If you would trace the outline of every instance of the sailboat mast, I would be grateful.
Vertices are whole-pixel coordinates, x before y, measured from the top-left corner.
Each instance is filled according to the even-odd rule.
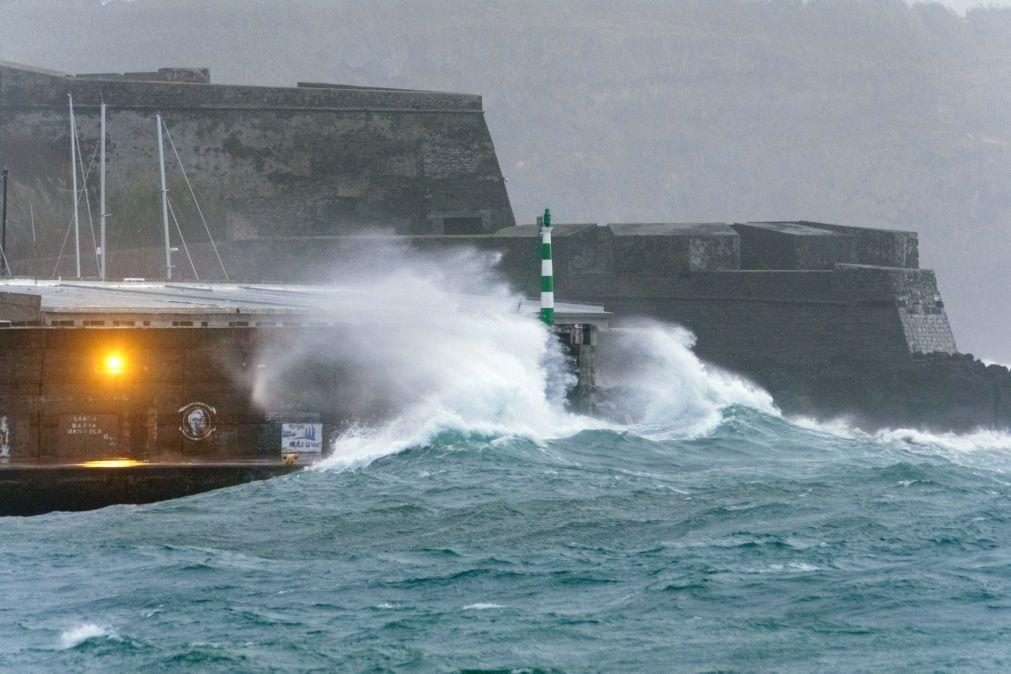
[[[172,268],[171,259],[170,236],[168,213],[168,193],[166,182],[164,151],[162,128],[162,118],[160,114],[156,115],[157,126],[157,132],[159,156],[162,199],[162,213],[164,236],[166,280],[172,280]]]
[[[71,163],[73,204],[73,213],[75,244],[76,278],[82,279],[80,251],[79,215],[78,204],[77,161],[77,134],[72,95],[68,93],[70,122]]]
[[[106,266],[107,257],[106,234],[107,213],[106,204],[106,104],[102,101],[100,115],[100,221],[100,280],[106,281]]]

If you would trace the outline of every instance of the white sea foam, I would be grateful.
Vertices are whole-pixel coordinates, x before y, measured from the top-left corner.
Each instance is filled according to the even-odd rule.
[[[788,419],[791,423],[806,430],[830,435],[844,439],[877,444],[885,448],[890,448],[927,456],[938,456],[959,464],[968,465],[1004,472],[1011,470],[1011,432],[984,429],[963,433],[940,433],[910,428],[881,429],[875,432],[866,432],[856,427],[846,418],[820,421],[805,417]]]
[[[906,428],[880,431],[873,435],[873,440],[889,446],[899,447],[908,452],[930,456],[939,456],[956,464],[1003,473],[1011,472],[1011,434],[1002,431],[982,430],[962,434],[950,433],[934,433]]]
[[[750,407],[771,415],[780,415],[769,394],[755,384],[700,360],[692,350],[695,342],[694,335],[681,327],[649,322],[643,322],[633,326],[612,330],[600,350],[601,365],[599,380],[604,387],[615,387],[621,394],[611,401],[610,414],[631,422],[638,434],[656,439],[667,439],[671,437],[696,437],[711,432],[723,419],[723,411],[732,404]]]
[[[538,441],[568,436],[587,429],[628,430],[648,438],[695,437],[711,432],[721,421],[724,408],[737,404],[779,415],[769,394],[746,381],[702,362],[692,353],[693,335],[681,328],[650,323],[611,331],[604,339],[611,347],[601,360],[598,374],[602,386],[620,386],[619,409],[611,409],[608,422],[570,413],[564,407],[565,362],[557,344],[535,317],[515,313],[515,301],[482,300],[480,312],[422,279],[412,279],[410,287],[438,297],[437,308],[426,302],[423,316],[412,307],[399,313],[399,320],[412,327],[402,340],[382,341],[352,334],[343,348],[351,346],[356,357],[379,368],[379,381],[370,380],[368,386],[385,386],[382,372],[393,373],[411,383],[393,395],[398,414],[378,425],[354,425],[335,439],[331,456],[320,464],[320,468],[343,469],[363,467],[380,457],[425,444],[439,433],[451,431],[488,437],[524,437]]]
[[[561,347],[534,315],[518,313],[519,300],[490,273],[496,257],[474,251],[421,254],[377,239],[366,260],[356,260],[351,268],[338,270],[342,292],[334,300],[330,318],[341,322],[340,340],[323,341],[309,331],[281,357],[272,357],[257,370],[254,388],[257,400],[267,408],[277,406],[284,376],[324,357],[343,374],[335,386],[344,392],[336,411],[346,413],[346,405],[358,406],[350,415],[359,420],[333,440],[331,455],[317,466],[324,469],[356,469],[384,456],[426,443],[445,432],[492,438],[526,437],[540,442],[590,429],[615,429],[658,440],[698,437],[717,429],[728,406],[747,406],[771,415],[780,415],[769,394],[744,379],[701,361],[693,352],[694,336],[683,328],[649,321],[613,329],[599,341],[598,384],[616,392],[601,404],[606,421],[570,413],[564,408],[565,387],[572,383]]]
[[[788,417],[788,421],[794,425],[809,431],[845,438],[853,439],[859,436],[866,438],[866,434],[859,431],[847,417],[840,417],[828,420],[819,420],[805,416],[799,416],[797,417]]]
[[[359,422],[343,431],[332,444],[332,454],[317,466],[326,470],[362,467],[381,457],[427,443],[446,431],[491,438],[524,437],[540,441],[569,436],[582,430],[612,428],[658,439],[702,435],[717,427],[727,406],[737,404],[778,415],[769,395],[754,385],[700,361],[691,351],[695,337],[682,328],[649,322],[613,331],[604,338],[599,371],[600,384],[621,387],[619,409],[612,410],[608,422],[567,412],[564,404],[565,388],[573,382],[560,346],[533,314],[518,313],[519,298],[500,285],[489,272],[494,257],[473,251],[423,255],[394,246],[372,251],[376,264],[359,264],[352,270],[340,270],[341,291],[332,312],[342,325],[340,341],[321,342],[310,332],[281,357],[273,357],[257,369],[254,391],[259,402],[268,408],[278,403],[279,382],[305,364],[328,358],[344,375],[337,385],[353,393],[350,403],[359,407]]]
[[[336,410],[345,414],[349,405],[358,421],[333,441],[331,456],[320,464],[320,468],[343,469],[361,467],[380,457],[426,443],[443,431],[490,437],[521,436],[539,440],[572,435],[584,429],[606,427],[605,423],[564,410],[565,387],[571,382],[560,345],[533,313],[519,313],[520,299],[498,283],[487,270],[494,266],[495,257],[471,251],[428,256],[394,247],[372,252],[380,260],[340,275],[342,290],[330,317],[341,322],[340,339],[323,342],[309,333],[283,356],[269,359],[258,372],[254,390],[259,403],[272,408],[286,375],[322,358],[341,373],[334,393],[343,394]],[[355,306],[346,305],[350,296]]]
[[[59,642],[62,649],[71,649],[89,640],[97,638],[107,637],[115,637],[115,634],[111,628],[107,626],[102,626],[91,622],[80,624],[61,633]]]
[[[499,604],[493,603],[476,603],[464,606],[462,610],[486,610],[503,608],[503,606]]]
[[[981,450],[1006,450],[1011,451],[1011,434],[1002,431],[988,430],[983,429],[964,434],[948,433],[934,433],[912,429],[902,428],[898,429],[879,431],[873,436],[881,442],[900,443],[911,446],[931,446],[955,453],[962,452],[973,452]]]

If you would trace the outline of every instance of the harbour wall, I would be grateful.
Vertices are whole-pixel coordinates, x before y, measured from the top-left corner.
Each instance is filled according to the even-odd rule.
[[[324,434],[332,434],[345,420],[334,400],[320,397],[323,383],[333,390],[334,373],[308,370],[297,375],[310,385],[292,388],[286,408],[267,409],[257,403],[254,396],[257,374],[267,360],[283,351],[298,336],[294,330],[245,328],[207,329],[166,328],[126,329],[11,328],[0,331],[0,426],[5,426],[9,461],[20,463],[68,463],[118,458],[164,462],[195,460],[280,460],[282,422],[321,422]],[[189,405],[200,405],[206,422],[207,437],[188,439],[183,430]],[[117,353],[123,360],[123,372],[109,372],[104,362],[109,353]]]

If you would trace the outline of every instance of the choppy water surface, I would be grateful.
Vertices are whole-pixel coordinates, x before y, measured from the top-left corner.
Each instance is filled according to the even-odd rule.
[[[497,382],[485,392],[471,387],[431,398],[414,410],[414,435],[399,424],[342,439],[326,468],[170,502],[0,521],[0,670],[350,670],[455,669],[558,670],[1008,670],[1011,664],[1011,438],[994,434],[948,437],[901,431],[874,436],[782,419],[761,392],[698,364],[675,333],[660,331],[643,336],[660,354],[650,367],[664,378],[640,389],[643,417],[624,426],[564,416],[516,419],[508,410],[526,410],[523,392]]]
[[[1001,450],[846,438],[803,429],[762,413],[736,406],[714,432],[698,439],[651,441],[629,432],[589,431],[541,444],[518,438],[471,437],[450,433],[354,470],[315,471],[167,503],[1,521],[0,665],[5,669],[241,669],[314,668],[775,669],[1011,668],[1011,505],[1008,481],[1009,455]]]

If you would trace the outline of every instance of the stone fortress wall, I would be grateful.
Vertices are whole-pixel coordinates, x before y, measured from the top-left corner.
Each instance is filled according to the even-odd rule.
[[[957,351],[933,271],[918,269],[916,233],[852,228],[806,222],[798,223],[693,224],[611,224],[606,227],[561,225],[556,235],[556,293],[575,301],[595,300],[620,315],[643,315],[678,321],[696,332],[700,353],[719,362],[745,369],[758,359],[818,360],[856,353],[886,357],[902,354]],[[510,238],[526,243],[510,246],[502,263],[512,277],[521,277],[528,292],[536,285],[531,245],[532,227]]]
[[[103,100],[108,106],[108,171],[110,248],[134,248],[158,243],[161,230],[155,114],[162,113],[217,242],[288,236],[336,235],[370,227],[387,227],[399,234],[492,232],[515,223],[479,95],[310,84],[289,88],[211,85],[204,69],[174,69],[122,75],[75,76],[0,63],[0,158],[11,164],[13,228],[8,246],[25,258],[33,245],[23,224],[29,221],[28,203],[32,201],[41,257],[56,256],[71,217],[68,94],[74,94],[83,163],[88,166],[99,141],[99,106]],[[170,192],[189,244],[207,240],[170,147],[166,149]],[[88,181],[88,196],[97,219],[98,183],[96,171]],[[87,270],[95,271],[89,232],[85,238]]]

